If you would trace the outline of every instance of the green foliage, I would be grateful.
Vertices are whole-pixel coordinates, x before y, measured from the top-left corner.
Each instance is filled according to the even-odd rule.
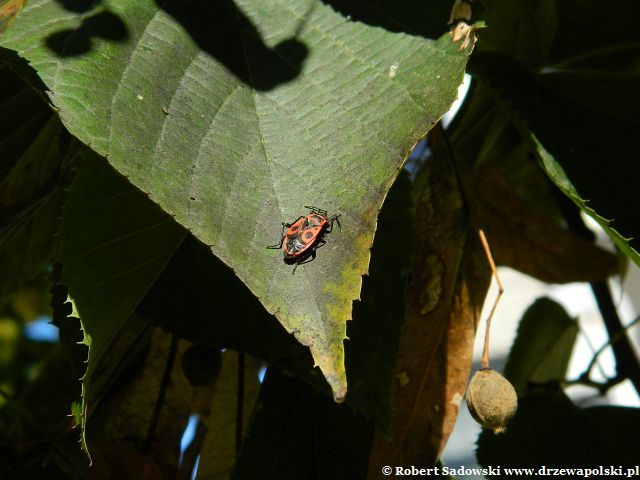
[[[59,260],[62,264],[61,282],[66,285],[82,325],[84,336],[82,341],[88,348],[88,363],[83,378],[83,410],[85,415],[102,394],[102,390],[120,366],[122,358],[145,326],[138,317],[132,316],[133,311],[184,238],[185,232],[143,195],[114,172],[103,160],[91,153],[84,156],[78,168],[78,173],[65,206],[65,216],[60,231],[61,241]],[[102,363],[107,354],[110,362]],[[114,347],[120,336],[120,342]]]
[[[351,22],[320,2],[282,1],[267,5],[263,1],[200,3],[158,5],[154,0],[99,2],[89,11],[73,12],[54,0],[33,0],[5,37],[4,45],[24,54],[51,92],[50,97],[68,129],[108,161],[224,261],[286,328],[308,347],[339,400],[347,392],[344,358],[345,322],[351,318],[352,301],[359,298],[363,275],[367,272],[377,213],[394,178],[413,146],[449,108],[461,80],[468,52],[460,49],[446,35],[431,41]],[[349,234],[334,234],[312,269],[302,268],[294,278],[280,256],[263,248],[278,241],[279,223],[292,221],[304,212],[303,205],[314,205],[340,214]]]
[[[640,173],[633,134],[640,126],[636,113],[640,105],[640,100],[634,86],[638,81],[638,45],[635,24],[631,19],[640,12],[640,6],[637,2],[619,1],[604,11],[598,3],[559,2],[557,7],[550,2],[537,2],[543,9],[547,25],[558,24],[557,29],[536,30],[540,54],[534,58],[530,54],[530,42],[514,43],[507,38],[498,39],[484,52],[475,56],[471,67],[508,109],[525,142],[529,144],[540,160],[541,165],[552,181],[586,213],[594,218],[627,256],[640,265],[639,242],[640,226],[633,208],[638,200],[636,193],[616,187]],[[528,31],[527,38],[533,37],[534,24],[526,23],[527,27],[508,16],[509,2],[497,1],[491,14],[512,21],[505,30]],[[592,43],[593,31],[586,36],[583,45],[566,33],[566,24],[575,26],[576,16],[585,20],[581,28],[594,27],[601,34],[596,45]],[[625,60],[612,63],[609,53],[619,52],[625,52]]]
[[[638,129],[640,37],[636,24],[640,8],[635,0],[617,0],[605,8],[597,0],[486,0],[465,19],[468,3],[458,3],[457,12],[471,27],[456,43],[446,31],[465,32],[465,24],[447,25],[453,1],[227,0],[215,1],[99,0],[88,2],[53,0],[0,0],[0,456],[0,472],[31,478],[188,478],[198,453],[202,453],[200,478],[376,478],[382,466],[434,462],[451,434],[468,377],[474,337],[490,274],[476,231],[484,229],[496,261],[546,282],[603,282],[620,271],[616,255],[595,245],[578,212],[594,217],[626,257],[640,264],[635,133]],[[505,373],[519,394],[520,409],[504,436],[480,435],[479,463],[509,465],[630,463],[637,437],[638,410],[612,407],[578,408],[562,391],[578,326],[555,301],[538,299],[523,316]],[[309,204],[342,216],[313,261],[296,269],[284,263],[281,251],[265,249],[280,240],[281,224],[306,213]],[[22,326],[39,315],[50,315],[60,334],[59,345],[41,345],[26,338]],[[432,129],[452,104],[465,69],[472,75],[471,89],[452,125]],[[199,417],[196,438],[179,465],[178,440],[190,413]],[[602,391],[625,377],[640,389],[634,355],[623,358],[632,365],[602,385],[579,378]],[[411,149],[429,133],[429,149],[401,172]],[[612,336],[617,322],[610,298],[603,311]],[[256,372],[268,365],[265,382],[259,386]],[[195,359],[184,351],[213,353]]]
[[[527,309],[520,322],[516,338],[512,347],[504,373],[505,377],[511,382],[519,395],[525,393],[531,384],[543,385],[548,382],[554,382],[558,383],[566,377],[568,366],[578,332],[578,326],[575,320],[568,315],[561,305],[547,298],[540,298]]]
[[[0,204],[0,260],[2,267],[0,278],[0,292],[5,294],[15,290],[25,282],[33,279],[46,264],[51,261],[53,254],[52,237],[56,232],[64,198],[64,191],[69,175],[68,168],[77,145],[70,143],[70,136],[64,129],[59,120],[50,110],[37,92],[30,88],[6,66],[0,66],[0,118],[11,118],[12,122],[4,122],[0,128]]]

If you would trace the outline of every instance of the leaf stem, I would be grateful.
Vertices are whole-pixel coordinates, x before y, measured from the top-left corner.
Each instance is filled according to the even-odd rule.
[[[600,395],[604,395],[611,388],[619,384],[626,379],[617,375],[615,377],[607,379],[605,382],[599,382],[592,380],[587,376],[583,373],[578,379],[561,382],[564,387],[576,385],[581,385],[597,389]]]
[[[640,322],[640,316],[628,325],[624,326],[622,330],[618,331],[603,345],[595,352],[589,365],[583,373],[580,378],[590,378],[591,371],[592,371],[599,357],[607,347],[611,346],[621,338],[625,334],[627,330]]]

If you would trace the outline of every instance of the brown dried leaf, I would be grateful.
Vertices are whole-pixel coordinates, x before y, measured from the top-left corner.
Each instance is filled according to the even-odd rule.
[[[458,50],[465,50],[471,42],[474,46],[477,41],[477,36],[475,35],[476,25],[469,25],[464,22],[459,22],[449,33],[454,43],[461,42]]]
[[[89,471],[88,480],[162,480],[163,476],[159,468],[148,455],[143,454],[128,446],[105,442],[99,442],[90,446],[94,461],[92,466]]]
[[[393,437],[391,441],[377,434],[370,459],[370,472],[380,472],[383,465],[408,465],[435,462],[446,442],[455,422],[470,370],[475,329],[490,279],[490,273],[476,234],[470,227],[457,180],[439,132],[436,128],[431,134],[433,158],[426,168],[426,184],[417,202],[416,214],[418,237],[418,249],[414,260],[412,281],[407,292],[407,314],[403,328],[398,359],[392,425]]]
[[[170,378],[156,424],[152,426],[153,417],[158,403],[161,399],[161,392],[165,370],[168,364],[173,336],[157,328],[153,333],[148,351],[142,368],[118,389],[112,397],[104,397],[89,425],[88,433],[90,442],[98,438],[123,445],[127,445],[138,450],[144,449],[151,459],[165,472],[176,472],[178,464],[180,440],[189,416],[192,389],[181,368],[181,358],[188,345],[184,340],[177,341],[176,354],[171,365]]]
[[[221,372],[215,384],[208,422],[208,431],[203,444],[197,475],[198,480],[224,480],[229,479],[235,464],[237,454],[236,445],[238,384],[239,353],[232,351],[228,351],[223,354]],[[257,400],[260,387],[257,375],[261,362],[245,354],[242,431],[246,431],[253,408]]]
[[[490,167],[483,167],[476,171],[471,187],[472,202],[478,219],[485,229],[497,264],[508,266],[545,282],[554,283],[564,283],[578,281],[588,282],[603,280],[619,270],[619,263],[615,255],[600,248],[566,229],[555,219],[527,205],[498,171]]]
[[[0,34],[2,34],[11,24],[17,15],[24,6],[27,0],[5,0],[0,2]]]

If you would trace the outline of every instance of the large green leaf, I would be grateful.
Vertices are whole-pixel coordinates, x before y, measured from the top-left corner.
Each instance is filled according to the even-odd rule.
[[[410,149],[449,108],[461,81],[468,53],[444,35],[436,40],[395,33],[349,20],[322,2],[240,0],[219,2],[128,0],[100,1],[89,10],[75,13],[54,0],[31,0],[2,42],[28,59],[51,91],[51,98],[68,130],[97,151],[203,242],[243,280],[271,313],[304,344],[308,345],[339,400],[346,395],[343,342],[353,300],[358,299],[381,204]],[[279,252],[264,249],[279,240],[280,225],[304,213],[303,205],[315,205],[341,215],[343,230],[334,232],[314,263],[300,268],[294,276]]]

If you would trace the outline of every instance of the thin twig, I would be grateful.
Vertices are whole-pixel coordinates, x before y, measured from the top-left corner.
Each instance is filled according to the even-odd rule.
[[[490,329],[491,321],[497,306],[504,292],[504,289],[496,268],[488,243],[483,230],[479,228],[478,233],[494,277],[496,280],[498,288],[498,292],[486,321],[484,345],[480,369],[489,369],[489,349]]]
[[[562,382],[562,385],[565,387],[576,385],[581,385],[597,389],[600,395],[604,395],[611,388],[621,383],[626,378],[619,376],[609,378],[603,382],[599,382],[592,380],[583,373],[579,378]]]
[[[640,394],[640,364],[636,354],[625,331],[614,304],[609,286],[606,282],[592,282],[591,287],[595,297],[603,319],[608,334],[611,339],[618,335],[619,336],[615,342],[610,342],[616,359],[616,367],[618,374],[629,379],[632,383],[637,393]]]
[[[592,355],[596,355],[598,351],[598,350],[594,345],[590,339],[590,338],[585,332],[581,332],[586,343]],[[599,371],[603,378],[607,378],[607,374],[600,364],[595,363],[597,366]]]
[[[607,348],[610,346],[613,347],[613,344],[619,340],[622,339],[628,329],[640,322],[640,316],[633,321],[621,330],[617,332],[603,345],[595,352],[589,365],[585,371],[580,378],[590,378],[591,371],[592,371],[599,357],[603,352]]]

